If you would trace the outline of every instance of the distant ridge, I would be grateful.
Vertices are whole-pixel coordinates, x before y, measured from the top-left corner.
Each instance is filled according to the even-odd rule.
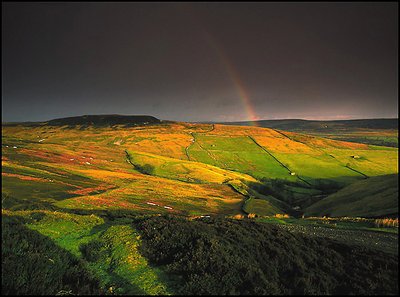
[[[315,120],[293,119],[268,120],[233,122],[224,122],[219,124],[229,125],[250,126],[254,126],[298,133],[306,134],[338,140],[368,144],[394,147],[398,147],[398,118],[380,118],[378,119],[365,119],[343,120]]]
[[[310,129],[311,130],[323,132],[328,129],[336,129],[338,130],[350,128],[386,129],[398,129],[398,118],[382,118],[378,119],[365,119],[343,120],[314,120],[292,119],[265,120],[253,121],[224,122],[219,124],[249,126],[255,125],[261,127],[272,128],[290,131],[301,131]]]
[[[37,125],[62,126],[68,125],[69,126],[75,126],[79,125],[84,126],[107,126],[120,125],[131,126],[153,124],[157,124],[162,122],[158,119],[152,116],[144,115],[123,115],[111,114],[109,115],[88,115],[69,117],[53,119],[53,120],[42,122],[32,122],[10,123],[3,123],[3,125],[26,125],[30,126]]]

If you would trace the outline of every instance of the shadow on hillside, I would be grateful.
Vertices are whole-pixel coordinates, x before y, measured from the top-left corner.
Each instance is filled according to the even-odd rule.
[[[257,182],[246,182],[247,186],[249,187],[256,198],[267,200],[274,205],[292,216],[297,217],[302,215],[302,209],[307,207],[351,184],[351,183],[346,176],[328,179],[313,179],[307,178],[308,182],[304,183],[302,178],[295,182],[284,179],[272,179],[264,178]],[[362,176],[354,181],[365,179]]]
[[[54,295],[61,291],[70,292],[74,294],[101,294],[105,292],[100,287],[100,282],[87,269],[82,261],[78,259],[70,253],[56,245],[52,240],[36,231],[31,230],[23,225],[25,219],[21,217],[14,217],[2,215],[2,294],[9,294],[22,295],[27,294]]]
[[[106,294],[109,286],[123,287],[129,293],[142,295],[146,293],[138,287],[133,285],[126,279],[121,277],[113,272],[108,273],[110,281],[103,286],[100,279],[93,275],[87,266],[87,262],[78,258],[66,250],[60,247],[48,237],[34,230],[27,228],[24,224],[29,223],[32,219],[19,216],[14,216],[2,215],[2,293],[6,295],[23,295],[27,294],[32,295],[54,295],[58,293],[85,295],[99,295]],[[98,232],[98,230],[93,230],[93,232]]]

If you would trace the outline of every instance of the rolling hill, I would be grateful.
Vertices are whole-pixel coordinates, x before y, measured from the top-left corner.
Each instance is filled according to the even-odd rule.
[[[141,295],[196,294],[358,294],[382,293],[395,294],[398,290],[398,264],[396,228],[376,228],[374,220],[344,221],[331,229],[331,220],[300,218],[302,213],[323,215],[326,207],[332,216],[350,210],[354,215],[385,216],[394,213],[393,198],[397,196],[398,148],[334,140],[305,134],[267,128],[163,121],[146,117],[125,117],[109,115],[77,117],[38,123],[15,123],[2,126],[2,292],[9,294],[137,294]],[[333,205],[325,205],[325,201],[332,201]],[[349,245],[349,237],[356,240]]]
[[[49,126],[53,126],[84,127],[90,126],[109,127],[116,125],[123,125],[127,127],[132,126],[151,124],[159,123],[162,121],[152,116],[144,115],[126,115],[107,114],[103,115],[88,115],[60,118],[42,122],[3,122],[2,125],[5,126],[43,126],[47,125]]]
[[[392,118],[385,118],[383,119],[366,119],[344,120],[307,120],[299,119],[265,120],[235,122],[224,122],[220,124],[228,125],[255,126],[271,128],[290,131],[294,130],[301,131],[309,130],[310,131],[323,131],[328,129],[345,130],[352,128],[381,129],[398,129],[398,119]]]
[[[352,184],[327,197],[305,209],[305,215],[310,216],[329,216],[333,217],[346,216],[371,217],[378,217],[386,215],[398,216],[398,174],[375,176],[365,180],[359,181]]]
[[[261,215],[290,212],[293,207],[302,209],[345,186],[369,177],[397,173],[398,150],[393,148],[339,141],[313,136],[258,127],[246,127],[211,124],[195,124],[163,121],[147,116],[88,116],[59,119],[36,125],[28,124],[8,125],[2,126],[2,159],[3,201],[6,206],[15,208],[51,206],[72,209],[95,209],[99,210],[122,209],[143,213],[219,214],[247,213],[252,210]]]

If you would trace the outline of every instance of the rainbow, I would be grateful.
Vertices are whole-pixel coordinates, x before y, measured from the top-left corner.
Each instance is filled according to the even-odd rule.
[[[216,49],[221,61],[223,64],[230,78],[234,85],[243,104],[247,114],[248,120],[252,121],[256,121],[258,118],[251,101],[248,93],[243,82],[234,66],[230,61],[225,53],[222,48],[215,44]],[[254,125],[258,125],[255,122]]]
[[[215,51],[218,55],[219,59],[236,89],[240,99],[242,102],[247,115],[248,121],[255,121],[259,119],[255,111],[251,101],[247,90],[241,78],[233,64],[228,57],[226,53],[223,49],[213,37],[206,28],[206,27],[198,18],[193,10],[190,5],[186,6],[178,6],[184,15],[189,15],[190,17],[189,21],[196,25],[198,29],[202,32],[205,38],[208,43]],[[257,123],[252,124],[257,126]]]
[[[245,86],[232,62],[231,62],[226,53],[223,49],[202,25],[201,29],[207,41],[217,53],[220,60],[235,87],[242,102],[246,111],[247,115],[249,121],[257,121],[258,117],[251,102],[250,97],[245,87]],[[257,126],[257,123],[253,123],[254,126]]]

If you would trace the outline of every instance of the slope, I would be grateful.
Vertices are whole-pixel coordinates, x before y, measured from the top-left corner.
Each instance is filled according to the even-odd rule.
[[[354,183],[327,197],[305,209],[305,215],[310,216],[321,216],[325,215],[334,217],[345,216],[376,217],[390,215],[398,215],[398,174],[393,174],[389,175],[377,176]]]
[[[139,124],[135,126],[120,124],[112,126],[91,124],[70,126],[21,124],[2,127],[3,200],[8,208],[16,209],[57,207],[89,210],[126,209],[139,213],[175,212],[185,214],[205,214],[210,213],[233,214],[242,213],[244,200],[254,198],[245,209],[256,209],[261,214],[272,214],[285,206],[276,202],[280,200],[291,206],[303,208],[342,187],[371,176],[397,173],[398,149],[331,140],[302,134],[276,131],[268,128],[182,123],[162,121],[156,124]],[[138,165],[155,169],[150,175],[138,170],[126,158],[127,151]],[[262,193],[258,190],[264,186]]]

